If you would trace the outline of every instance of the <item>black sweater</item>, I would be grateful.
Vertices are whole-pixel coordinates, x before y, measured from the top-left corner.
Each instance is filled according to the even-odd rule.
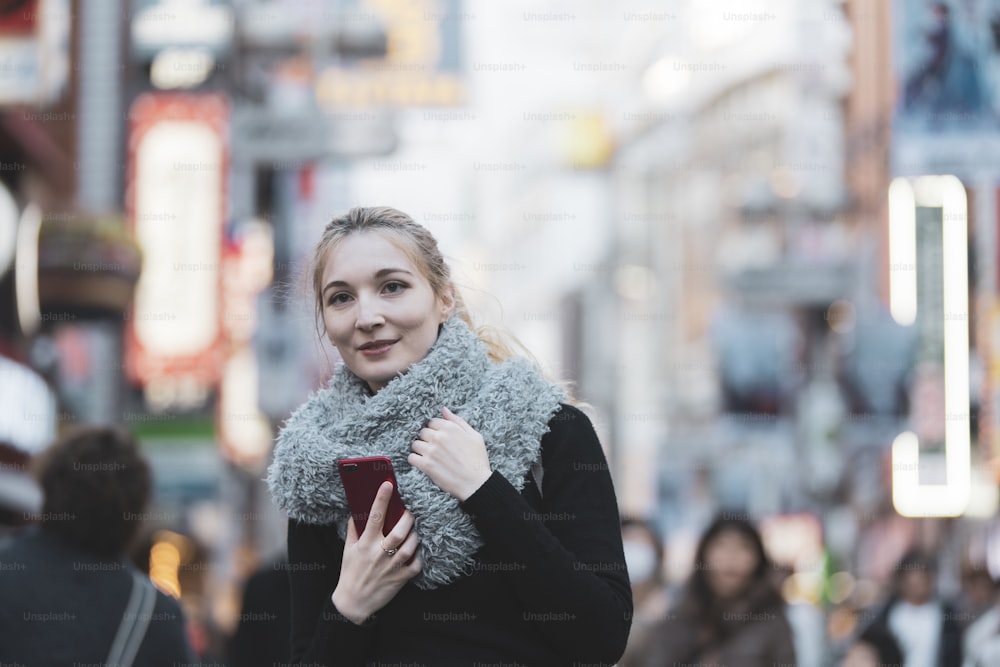
[[[330,599],[339,579],[344,544],[333,526],[319,526],[290,521],[288,529],[289,574],[291,583],[293,663],[336,666],[389,665],[444,667],[484,664],[550,667],[613,664],[624,652],[632,615],[631,592],[623,554],[618,508],[607,463],[590,420],[577,408],[564,404],[549,422],[550,431],[542,437],[542,494],[529,474],[520,493],[497,471],[460,506],[471,516],[484,541],[474,572],[442,587],[424,591],[409,583],[365,625],[356,625],[340,615]]]

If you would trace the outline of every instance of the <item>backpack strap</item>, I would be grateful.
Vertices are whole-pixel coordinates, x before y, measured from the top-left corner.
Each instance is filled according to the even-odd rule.
[[[132,585],[129,599],[113,642],[106,664],[122,667],[131,667],[144,637],[155,606],[156,592],[147,578],[135,571],[131,571]]]

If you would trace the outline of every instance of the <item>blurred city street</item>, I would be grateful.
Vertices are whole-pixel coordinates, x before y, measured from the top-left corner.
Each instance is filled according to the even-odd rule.
[[[205,664],[238,664],[234,636],[273,612],[247,610],[243,590],[254,572],[283,573],[287,519],[273,504],[264,480],[280,425],[329,377],[339,356],[317,321],[311,283],[312,251],[330,219],[354,206],[392,206],[435,235],[475,319],[510,330],[552,375],[570,381],[604,446],[622,515],[645,521],[664,552],[659,574],[667,587],[680,587],[693,572],[698,539],[714,517],[746,518],[758,525],[768,555],[784,574],[782,597],[822,620],[798,665],[834,665],[892,588],[901,558],[916,547],[937,557],[936,589],[963,630],[999,603],[1000,553],[1000,0],[508,0],[0,0],[0,488],[4,523],[24,526],[39,509],[29,463],[59,435],[79,424],[120,424],[136,435],[153,468],[154,492],[132,560],[186,612],[190,641]]]

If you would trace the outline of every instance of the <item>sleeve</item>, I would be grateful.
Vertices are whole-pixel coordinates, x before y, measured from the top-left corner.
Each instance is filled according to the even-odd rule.
[[[188,621],[177,601],[157,590],[155,604],[146,633],[147,641],[143,642],[135,660],[135,664],[146,664],[157,667],[187,667],[199,664],[188,634]]]
[[[947,604],[943,606],[945,619],[942,627],[940,659],[942,664],[955,665],[961,665],[963,661],[962,629],[957,619],[958,615],[953,605]]]
[[[535,511],[504,477],[496,472],[461,505],[471,516],[484,540],[494,548],[502,560],[518,566],[510,569],[510,586],[522,604],[524,619],[532,623],[553,649],[568,660],[614,663],[624,653],[633,611],[630,585],[624,561],[619,513],[609,468],[594,429],[586,415],[573,406],[563,405],[550,421],[550,431],[542,439],[543,490],[540,510]]]
[[[778,626],[773,647],[771,651],[771,664],[778,665],[776,664],[798,665],[794,644],[793,631],[791,626],[784,613],[779,611],[777,614],[777,620]]]
[[[291,599],[291,664],[327,665],[341,667],[363,666],[373,642],[376,621],[372,620],[358,626],[339,613],[332,601],[332,594],[338,584],[344,544],[329,527],[311,525],[289,520],[288,527],[288,571]]]
[[[984,625],[987,622],[990,612],[987,612],[967,628],[963,636],[963,656],[962,667],[977,667],[976,653],[987,644],[989,637],[989,633],[983,631]]]

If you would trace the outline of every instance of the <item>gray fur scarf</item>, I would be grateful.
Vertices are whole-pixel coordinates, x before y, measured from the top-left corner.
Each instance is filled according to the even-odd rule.
[[[362,380],[340,362],[327,386],[315,393],[289,417],[279,434],[267,481],[275,503],[293,519],[310,524],[335,525],[341,538],[345,539],[349,512],[336,464],[340,458],[384,455],[392,460],[403,502],[414,516],[423,568],[413,581],[418,588],[429,589],[444,585],[469,572],[475,563],[474,555],[483,542],[470,517],[460,508],[458,501],[435,485],[424,473],[407,463],[411,444],[430,417],[440,417],[440,408],[444,405],[463,418],[484,437],[491,465],[520,492],[531,465],[540,459],[540,438],[549,430],[548,422],[566,396],[561,386],[547,381],[527,359],[513,358],[497,364],[488,358],[486,347],[462,319],[453,314],[441,327],[438,337],[426,356],[371,396]]]

